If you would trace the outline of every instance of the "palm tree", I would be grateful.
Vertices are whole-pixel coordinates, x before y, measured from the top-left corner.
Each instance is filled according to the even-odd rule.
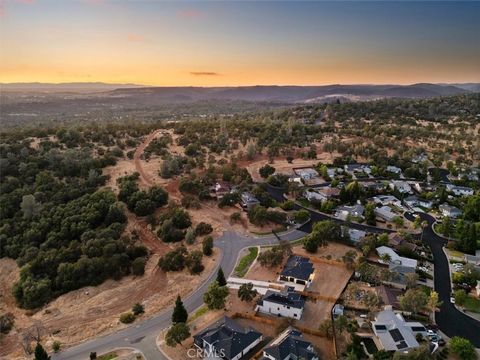
[[[245,283],[247,284],[242,284],[238,290],[238,297],[243,301],[249,302],[257,295],[257,291],[253,288],[253,284],[251,283]]]
[[[429,223],[425,220],[421,222],[422,231],[421,234],[421,239],[420,239],[423,243],[423,237],[425,228],[427,228],[429,224],[427,224]]]

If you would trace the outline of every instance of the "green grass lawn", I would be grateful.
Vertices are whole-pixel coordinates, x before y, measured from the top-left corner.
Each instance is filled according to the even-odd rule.
[[[480,299],[478,299],[470,295],[465,300],[464,308],[468,311],[479,313],[480,313]]]
[[[115,352],[111,352],[113,353],[106,354],[98,357],[98,360],[109,360],[114,359],[118,356],[117,355]]]
[[[238,264],[235,269],[235,275],[239,277],[243,277],[246,273],[248,270],[250,266],[256,258],[258,254],[258,248],[256,247],[251,247],[248,249],[249,253],[241,258]]]
[[[207,313],[209,309],[208,308],[208,307],[204,305],[195,311],[193,315],[189,316],[188,321],[189,322],[191,322]]]

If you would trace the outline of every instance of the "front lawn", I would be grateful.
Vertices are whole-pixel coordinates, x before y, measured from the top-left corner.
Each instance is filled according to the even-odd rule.
[[[464,308],[468,311],[479,313],[480,313],[480,299],[478,299],[470,295],[465,300]]]
[[[235,275],[239,277],[243,277],[246,273],[248,270],[250,266],[256,258],[258,254],[258,248],[256,247],[251,247],[248,249],[249,253],[241,258],[238,264],[235,269]]]

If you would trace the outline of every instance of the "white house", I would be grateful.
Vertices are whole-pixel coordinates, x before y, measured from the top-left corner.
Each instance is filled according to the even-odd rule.
[[[402,173],[402,169],[395,166],[387,166],[386,169],[386,171],[392,173],[400,175]]]
[[[365,210],[364,206],[360,204],[356,204],[352,206],[341,206],[337,208],[335,215],[337,218],[345,220],[348,216],[357,217],[363,217],[363,214]]]
[[[379,256],[385,255],[385,254],[389,256],[390,258],[389,262],[382,260],[380,260],[380,262],[392,265],[392,264],[397,265],[402,265],[400,266],[411,268],[415,270],[417,266],[417,260],[404,257],[401,256],[396,253],[392,248],[385,246],[381,246],[377,248],[376,249],[376,250]]]
[[[349,165],[344,165],[344,171],[349,174],[353,175],[356,173],[362,173],[371,174],[371,170],[370,166],[363,164],[347,164]]]
[[[474,194],[474,190],[471,188],[463,186],[456,186],[452,184],[447,184],[446,189],[451,192],[456,196],[471,196]]]
[[[252,328],[244,328],[234,320],[225,316],[206,329],[193,336],[194,340],[194,345],[201,350],[204,358],[220,358],[228,360],[239,360],[262,341],[263,337],[261,333]]]
[[[431,209],[433,206],[433,202],[425,199],[419,198],[418,197],[413,195],[408,197],[403,200],[406,205],[413,209],[419,206],[427,209]]]
[[[391,208],[388,206],[382,206],[374,209],[375,215],[387,221],[393,221],[394,218],[398,216],[395,212],[393,212]]]
[[[461,210],[454,206],[449,206],[451,205],[445,203],[440,205],[439,204],[439,209],[443,216],[444,216],[452,218],[456,218],[462,214]]]
[[[289,326],[285,331],[280,334],[269,346],[264,349],[262,360],[293,360],[297,359],[299,360],[303,359],[307,360],[319,360],[319,357],[311,343],[303,338],[303,334],[299,331]]]
[[[304,180],[308,180],[316,178],[320,175],[319,174],[315,169],[311,168],[304,168],[300,169],[295,169],[294,172]]]
[[[380,204],[384,206],[391,205],[398,206],[396,207],[401,207],[401,201],[397,198],[395,196],[389,195],[380,195],[373,197],[374,204]]]
[[[389,187],[393,190],[395,189],[399,192],[403,194],[408,194],[412,192],[412,190],[410,186],[407,182],[403,181],[392,181],[389,183]]]
[[[304,195],[307,200],[311,202],[322,202],[327,200],[326,196],[318,192],[313,189],[307,189],[304,191]]]
[[[383,349],[387,351],[396,351],[407,352],[412,349],[417,348],[419,344],[416,339],[416,335],[420,334],[424,337],[428,335],[426,327],[418,322],[407,322],[401,314],[397,314],[392,310],[391,306],[386,306],[385,309],[377,314],[375,320],[371,322],[373,330]]]
[[[256,307],[256,311],[266,314],[268,314],[295,319],[300,319],[303,313],[305,302],[305,298],[300,294],[295,292],[293,287],[287,287],[280,292],[269,290],[266,293],[257,303]]]

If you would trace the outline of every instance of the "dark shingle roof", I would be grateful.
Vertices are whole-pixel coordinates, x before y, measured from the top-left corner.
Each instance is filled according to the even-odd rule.
[[[307,281],[312,273],[314,272],[313,265],[308,258],[293,255],[289,257],[289,258],[281,274],[283,276],[288,276]]]
[[[224,358],[228,360],[233,358],[263,335],[252,328],[245,328],[232,319],[224,315],[224,317],[203,331],[196,335],[194,337],[196,343],[205,341],[214,346],[218,353],[223,351],[225,355]]]
[[[290,288],[286,291],[279,292],[268,290],[261,300],[258,301],[258,305],[262,305],[264,301],[270,302],[286,306],[289,306],[294,308],[303,309],[305,302],[305,298],[301,294],[293,292],[293,288]]]
[[[309,360],[316,358],[319,358],[315,351],[312,351],[308,349],[312,344],[302,338],[302,333],[291,328],[287,330],[288,334],[282,341],[277,344],[268,347],[264,349],[265,353],[270,356],[277,360],[281,360],[285,359],[289,356],[289,358],[293,358]]]

